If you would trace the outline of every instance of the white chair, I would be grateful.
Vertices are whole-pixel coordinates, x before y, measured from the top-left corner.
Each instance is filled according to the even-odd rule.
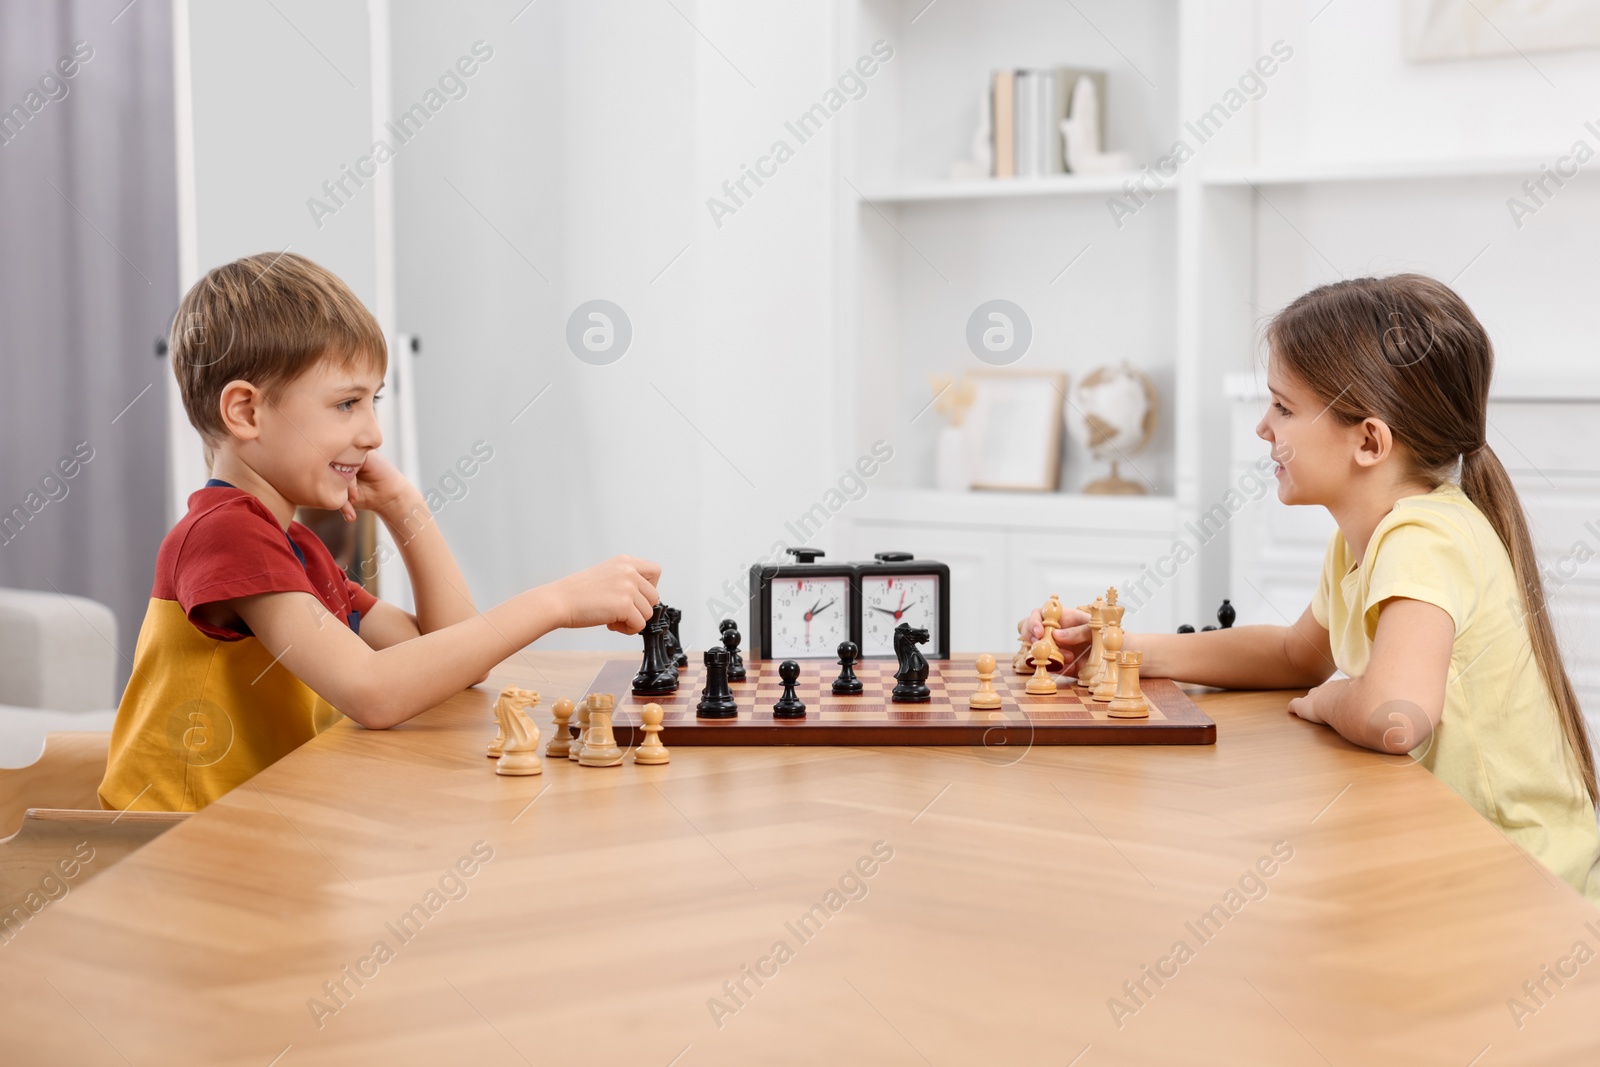
[[[62,731],[108,731],[115,719],[117,658],[117,622],[109,607],[86,598],[59,594],[0,589],[0,767],[23,767],[39,759],[47,733]]]

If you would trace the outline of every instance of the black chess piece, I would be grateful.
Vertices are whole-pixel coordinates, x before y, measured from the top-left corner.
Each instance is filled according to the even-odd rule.
[[[854,642],[846,640],[836,647],[842,669],[832,684],[832,692],[836,695],[860,695],[864,689],[863,683],[855,674],[853,666],[859,657],[859,648]]]
[[[644,656],[640,670],[633,678],[632,691],[635,695],[646,696],[662,695],[675,692],[679,684],[679,675],[671,660],[668,643],[670,635],[662,604],[657,603],[643,632]]]
[[[746,669],[739,648],[742,637],[736,626],[723,626],[721,640],[729,655],[728,681],[733,682],[741,682],[747,679]]]
[[[900,623],[894,630],[894,647],[900,665],[896,673],[897,684],[890,694],[893,703],[926,703],[931,701],[931,691],[925,683],[929,673],[929,664],[917,646],[928,641],[931,633],[925,628],[914,628],[908,623]]]
[[[800,674],[799,664],[793,660],[785,660],[780,664],[778,673],[783,685],[783,691],[773,708],[773,718],[784,719],[804,718],[806,714],[806,706],[799,698],[794,688]]]
[[[689,664],[687,656],[683,648],[679,631],[682,615],[681,610],[674,607],[667,607],[665,613],[667,618],[671,640],[674,666],[680,669],[687,668]]]
[[[1219,628],[1211,623],[1201,627],[1201,632],[1208,632],[1215,631]]]
[[[1229,599],[1225,598],[1217,613],[1217,618],[1221,628],[1226,629],[1232,627],[1236,618],[1236,611]]]
[[[704,651],[705,685],[696,709],[698,718],[724,719],[737,717],[737,705],[728,686],[728,654],[725,648],[711,648]]]
[[[1182,634],[1192,633],[1196,632],[1194,626],[1191,624],[1186,623],[1180,625],[1177,630],[1177,633]]]

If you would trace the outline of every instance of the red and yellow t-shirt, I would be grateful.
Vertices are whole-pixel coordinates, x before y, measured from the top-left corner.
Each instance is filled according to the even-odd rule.
[[[257,497],[216,480],[189,497],[189,513],[166,535],[158,555],[153,591],[137,641],[132,675],[120,703],[99,798],[106,809],[196,811],[248,779],[341,718],[338,712],[274,659],[284,650],[271,651],[244,628],[229,631],[195,618],[196,610],[207,604],[269,592],[310,592],[336,620],[355,629],[377,599],[345,576],[321,541],[305,526],[292,522],[287,533]]]

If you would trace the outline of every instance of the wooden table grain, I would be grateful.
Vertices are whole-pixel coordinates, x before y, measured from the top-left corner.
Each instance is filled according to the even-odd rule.
[[[1098,748],[681,748],[668,766],[591,769],[550,759],[539,777],[498,777],[485,757],[494,691],[512,681],[541,690],[544,735],[553,698],[578,693],[600,664],[599,655],[532,652],[501,667],[490,681],[387,733],[341,724],[107,872],[51,903],[0,948],[0,1060],[8,1064],[267,1065],[620,1063],[682,1067],[710,1064],[1402,1064],[1495,1065],[1596,1062],[1600,1019],[1600,912],[1545,872],[1410,759],[1376,756],[1284,714],[1289,693],[1201,693],[1196,698],[1219,725],[1216,746]]]

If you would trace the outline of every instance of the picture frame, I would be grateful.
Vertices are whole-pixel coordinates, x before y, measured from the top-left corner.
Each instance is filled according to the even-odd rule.
[[[1034,492],[1054,492],[1059,484],[1064,423],[1063,408],[1068,376],[1060,371],[991,370],[969,373],[975,391],[966,426],[974,489]]]

